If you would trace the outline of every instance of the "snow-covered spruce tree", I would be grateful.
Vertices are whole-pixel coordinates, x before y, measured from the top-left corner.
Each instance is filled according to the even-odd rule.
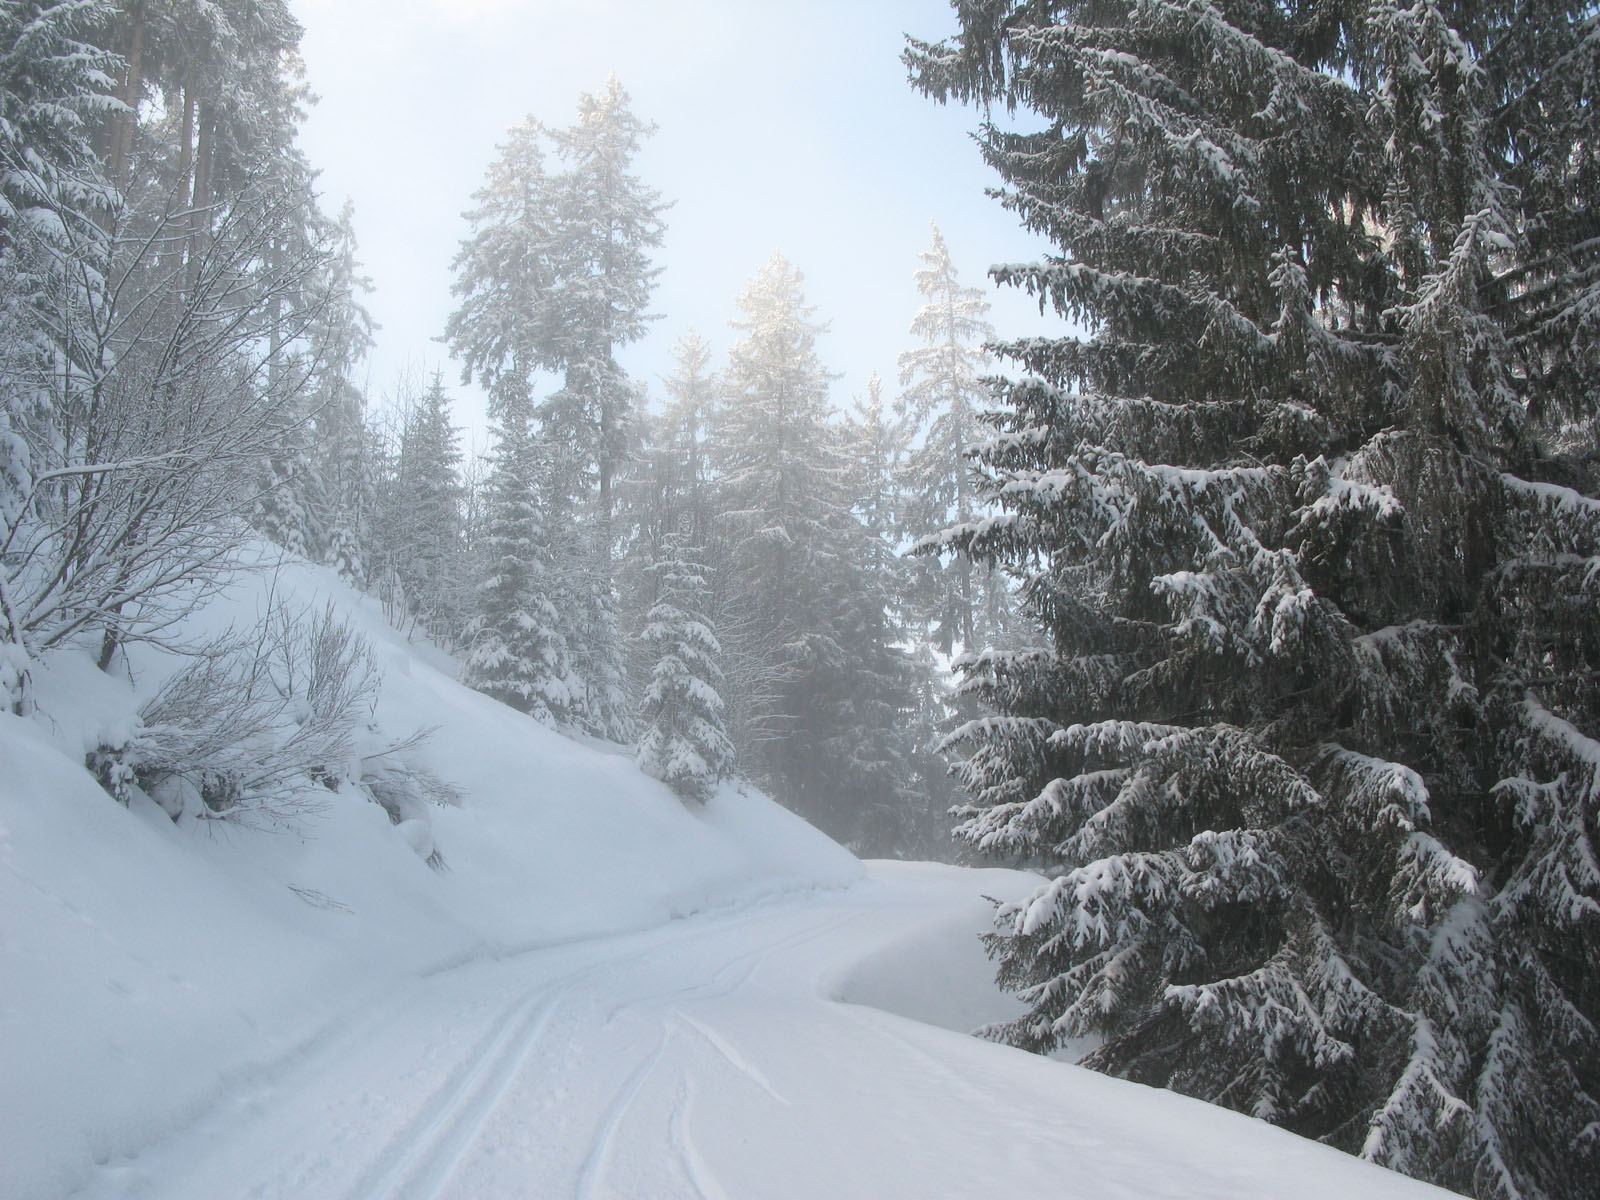
[[[722,723],[721,672],[716,661],[721,649],[703,609],[708,590],[704,567],[693,561],[697,554],[682,535],[668,535],[653,571],[657,581],[658,600],[649,613],[641,637],[654,664],[640,714],[642,733],[636,756],[642,771],[666,783],[682,797],[704,803],[733,768],[734,750]]]
[[[318,496],[323,507],[316,525],[324,532],[320,550],[323,561],[356,587],[366,587],[375,480],[368,443],[365,413],[366,399],[355,380],[356,370],[373,344],[373,323],[359,298],[373,289],[369,280],[359,272],[352,206],[348,200],[329,229],[330,253],[328,268],[319,283],[314,309],[319,316],[308,331],[308,353],[312,367],[310,405],[316,431]]]
[[[545,165],[545,129],[531,117],[511,129],[487,172],[483,187],[473,194],[474,207],[463,214],[473,227],[472,235],[463,241],[452,266],[456,276],[452,291],[461,301],[446,322],[445,336],[454,356],[463,363],[463,383],[476,379],[491,393],[503,378],[531,392],[534,372],[548,365],[542,349],[553,337],[556,314],[546,296],[553,286],[552,256],[556,222]]]
[[[860,854],[906,856],[935,850],[948,838],[949,789],[932,748],[935,730],[915,703],[918,682],[911,657],[905,652],[910,562],[896,552],[901,539],[901,513],[909,498],[900,489],[909,423],[886,410],[880,377],[873,374],[845,417],[842,433],[847,459],[847,486],[856,520],[844,574],[837,589],[837,619],[844,628],[845,666],[835,678],[840,719],[832,733],[826,754],[837,778],[842,810],[835,815],[830,829]]]
[[[566,645],[552,596],[549,530],[542,507],[541,485],[547,483],[546,454],[536,428],[531,387],[554,316],[545,296],[552,286],[551,251],[554,223],[544,165],[544,129],[531,118],[511,130],[467,215],[474,228],[453,263],[457,277],[452,291],[462,300],[447,322],[446,338],[463,365],[463,382],[476,378],[491,392],[498,429],[476,551],[483,564],[479,611],[469,632],[470,648],[463,667],[463,681],[550,724],[566,721],[573,699]]]
[[[996,338],[988,319],[988,302],[980,289],[962,285],[938,227],[933,225],[931,246],[921,254],[923,265],[914,278],[923,302],[909,329],[923,344],[899,355],[900,409],[919,437],[904,467],[901,486],[906,494],[905,533],[916,542],[935,538],[946,527],[971,523],[982,507],[970,452],[986,435],[979,417],[990,401],[984,378],[988,365],[987,344]],[[990,566],[975,566],[966,550],[955,548],[946,562],[927,554],[916,559],[916,606],[935,643],[947,656],[958,646],[966,652],[993,643],[1003,627],[1011,601],[1003,580]]]
[[[718,535],[739,601],[742,657],[763,669],[765,676],[745,682],[762,696],[760,705],[745,700],[741,760],[791,782],[803,807],[807,781],[817,761],[819,727],[808,721],[805,710],[814,696],[808,681],[817,668],[842,661],[843,650],[828,632],[835,613],[828,605],[827,583],[840,572],[840,532],[853,521],[846,486],[846,460],[831,420],[827,376],[816,350],[816,337],[823,329],[801,292],[802,277],[781,254],[774,254],[735,301],[740,314],[731,324],[744,335],[732,349],[723,375],[724,394],[708,432],[709,452],[717,480]]]
[[[911,498],[905,494],[903,469],[909,446],[911,430],[906,419],[890,415],[883,400],[881,379],[875,372],[868,378],[864,395],[855,398],[845,416],[843,435],[848,460],[849,490],[854,499],[854,508],[867,539],[864,567],[875,577],[882,578],[897,605],[907,588],[906,561],[895,552],[904,524],[901,514]]]
[[[1550,416],[1592,417],[1595,371],[1596,192],[1593,188],[1600,44],[1593,5],[1540,5],[1507,14],[1475,5],[1089,4],[979,0],[958,4],[960,35],[908,51],[915,82],[931,96],[1026,107],[1043,121],[1034,133],[984,126],[984,153],[1011,186],[1004,201],[1061,255],[996,273],[1084,324],[1088,336],[1012,343],[1002,351],[1019,370],[1000,392],[1003,426],[982,456],[1003,516],[953,529],[949,543],[1015,572],[1050,645],[975,658],[966,684],[996,710],[954,736],[971,801],[959,834],[977,846],[1056,867],[1056,878],[1025,903],[1003,909],[991,947],[1032,1011],[996,1034],[1040,1050],[1087,1032],[1105,1039],[1090,1064],[1248,1111],[1407,1172],[1485,1197],[1581,1197],[1600,1171],[1600,871],[1596,867],[1600,508],[1593,458],[1565,452]]]
[[[283,550],[300,557],[313,558],[323,539],[314,514],[322,510],[319,474],[316,469],[313,452],[314,434],[313,422],[302,397],[296,397],[279,407],[271,417],[267,454],[251,469],[255,494],[249,519],[252,527]]]
[[[718,380],[710,368],[710,349],[703,339],[688,331],[674,346],[675,370],[663,381],[668,398],[663,410],[642,412],[642,443],[619,479],[616,524],[622,553],[618,565],[619,610],[627,642],[634,648],[629,660],[631,693],[643,696],[655,664],[641,635],[659,595],[659,564],[667,539],[677,536],[698,549],[707,588],[704,604],[711,618],[725,591],[726,573],[712,566],[721,554],[713,536],[714,508],[705,441],[707,421],[718,396]],[[737,709],[724,707],[724,725],[737,721]]]
[[[717,628],[735,676],[736,741],[743,762],[784,800],[835,836],[886,849],[893,822],[879,819],[904,787],[904,731],[897,716],[910,704],[911,689],[904,654],[896,644],[893,587],[873,566],[887,549],[862,522],[868,511],[881,515],[885,503],[872,492],[828,401],[828,377],[815,348],[820,326],[801,291],[801,277],[780,254],[756,274],[736,303],[742,315],[733,323],[744,335],[732,350],[708,440],[719,514],[713,533],[723,550]],[[889,732],[880,739],[862,731],[881,727]],[[881,480],[882,463],[869,472]]]
[[[573,509],[585,535],[576,541],[567,580],[576,602],[563,610],[574,620],[568,636],[585,690],[581,723],[589,732],[618,741],[632,740],[631,709],[624,686],[624,647],[618,630],[612,560],[615,549],[614,486],[620,470],[637,447],[640,391],[616,362],[616,351],[644,336],[650,298],[659,269],[652,265],[650,252],[662,242],[664,202],[630,170],[642,143],[655,129],[632,113],[626,91],[613,75],[598,93],[579,96],[577,123],[552,135],[565,170],[553,178],[558,235],[552,303],[560,310],[557,339],[547,348],[549,360],[563,372],[563,386],[539,407],[548,440],[575,454]]]
[[[462,680],[470,686],[551,726],[567,722],[574,696],[566,644],[559,631],[559,619],[550,597],[548,542],[537,493],[541,451],[534,434],[531,400],[515,378],[502,378],[495,397],[496,442],[489,482],[482,553],[487,573],[479,588],[479,612],[468,632],[468,650],[462,665]]]
[[[393,497],[395,565],[411,615],[434,637],[447,645],[460,636],[463,609],[459,578],[465,567],[461,484],[457,470],[461,459],[458,431],[450,422],[450,402],[437,372],[423,396],[406,412],[397,457]]]
[[[663,380],[668,400],[661,412],[645,414],[643,443],[629,468],[625,483],[621,522],[632,539],[626,556],[648,566],[666,536],[685,531],[693,545],[708,546],[714,514],[706,442],[706,429],[721,383],[710,367],[710,347],[692,330],[679,338],[673,349],[674,371]],[[630,588],[653,596],[653,586]]]
[[[601,522],[611,521],[613,480],[632,449],[636,389],[615,361],[616,350],[641,338],[648,326],[650,296],[660,269],[652,265],[650,251],[660,246],[665,232],[663,199],[630,170],[642,143],[655,129],[632,113],[626,91],[612,75],[599,93],[579,96],[577,124],[554,133],[554,142],[567,169],[555,180],[559,238],[556,302],[562,310],[558,339],[549,356],[566,372],[562,404],[552,405],[548,419],[559,426],[551,431],[588,444]]]
[[[648,253],[662,240],[661,200],[628,170],[649,127],[632,115],[622,86],[611,78],[600,94],[580,97],[578,122],[569,129],[550,131],[531,119],[512,132],[469,216],[476,229],[456,260],[460,305],[446,332],[472,373],[511,371],[531,381],[535,371],[561,372],[563,385],[536,406],[548,469],[540,483],[552,545],[552,585],[563,597],[557,608],[579,682],[570,716],[586,731],[619,740],[631,738],[631,711],[622,689],[623,664],[611,569],[613,483],[637,436],[638,390],[615,361],[616,350],[642,336],[655,275]],[[565,170],[545,170],[547,147],[559,154]]]

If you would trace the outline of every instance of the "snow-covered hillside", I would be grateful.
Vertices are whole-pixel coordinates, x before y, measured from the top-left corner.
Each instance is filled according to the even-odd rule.
[[[641,775],[620,748],[574,743],[455,683],[450,660],[393,632],[373,605],[325,570],[295,562],[244,578],[185,630],[196,641],[231,624],[248,629],[272,601],[320,609],[328,600],[371,640],[383,678],[374,718],[390,739],[437,726],[415,755],[461,791],[460,807],[433,807],[427,817],[446,870],[431,870],[384,811],[361,795],[328,793],[325,807],[288,830],[249,830],[218,822],[174,824],[146,799],[119,808],[81,767],[86,752],[124,727],[132,709],[176,664],[167,656],[135,649],[137,689],[99,674],[87,660],[59,660],[37,681],[41,712],[35,720],[0,717],[0,1196],[57,1196],[83,1183],[91,1166],[161,1139],[225,1097],[238,1074],[318,1035],[332,1016],[369,1007],[411,978],[476,958],[503,956],[550,943],[656,926],[671,919],[793,891],[846,885],[861,875],[856,860],[763,796],[727,790],[702,812],[691,812],[662,785]]]
[[[993,988],[978,940],[990,896],[1019,896],[1035,881],[1020,873],[863,865],[766,798],[726,787],[702,810],[687,808],[615,747],[570,741],[454,683],[451,661],[390,631],[375,608],[324,571],[296,563],[246,578],[191,623],[191,638],[254,622],[272,596],[317,609],[330,602],[371,640],[383,675],[371,737],[393,739],[434,726],[415,758],[460,791],[460,801],[397,824],[350,786],[287,830],[179,820],[139,795],[123,809],[80,766],[87,751],[114,738],[177,660],[146,649],[134,653],[130,679],[102,676],[86,660],[58,659],[38,681],[39,714],[0,722],[0,1196],[455,1196],[1422,1195],[1429,1190],[1244,1118],[949,1033],[1015,1011]]]

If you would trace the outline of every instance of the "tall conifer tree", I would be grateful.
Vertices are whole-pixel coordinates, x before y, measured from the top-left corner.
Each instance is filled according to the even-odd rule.
[[[511,133],[468,215],[476,228],[455,261],[462,304],[451,317],[446,333],[468,368],[490,380],[508,373],[531,387],[536,372],[558,372],[563,384],[536,404],[541,466],[539,484],[551,557],[550,592],[575,676],[569,716],[588,732],[622,741],[632,736],[612,575],[614,482],[637,437],[638,390],[616,362],[616,351],[642,336],[655,275],[649,253],[663,238],[662,201],[629,168],[651,126],[634,116],[620,83],[612,77],[598,94],[580,96],[578,120],[570,129],[549,130],[530,119]],[[546,170],[547,150],[559,157],[563,170]]]
[[[460,637],[465,598],[461,577],[467,570],[462,510],[463,491],[458,472],[461,459],[458,429],[450,423],[450,401],[436,373],[428,388],[404,416],[393,481],[395,493],[392,506],[398,519],[391,533],[395,571],[403,589],[408,612],[436,638],[448,645]]]
[[[1037,133],[984,126],[983,150],[1011,187],[1004,201],[1060,255],[997,272],[1088,328],[1088,336],[1010,343],[1003,429],[982,455],[1004,516],[955,528],[948,542],[1016,573],[1050,645],[976,659],[967,686],[1000,710],[956,735],[971,800],[960,834],[975,845],[1052,866],[1055,880],[1002,912],[992,947],[1032,1011],[998,1034],[1041,1050],[1084,1032],[1104,1037],[1090,1064],[1251,1112],[1408,1172],[1486,1197],[1581,1197],[1600,1169],[1597,807],[1600,787],[1599,637],[1600,508],[1593,465],[1548,435],[1552,408],[1592,415],[1594,391],[1574,397],[1558,380],[1594,380],[1593,308],[1595,192],[1565,190],[1593,170],[1594,6],[1526,9],[1531,29],[1481,5],[960,2],[960,34],[908,52],[916,83],[930,95],[1028,107],[1044,121]],[[1549,81],[1529,42],[1571,66],[1584,84]]]
[[[310,402],[318,452],[315,495],[322,559],[357,587],[367,586],[370,531],[374,505],[375,470],[367,440],[364,394],[355,381],[356,370],[372,345],[373,323],[359,298],[372,290],[370,280],[359,273],[352,205],[347,201],[330,229],[330,263],[314,298],[318,317],[308,332],[311,378]]]
[[[923,266],[915,275],[916,288],[924,300],[909,329],[923,344],[900,355],[901,410],[920,436],[903,473],[907,502],[904,527],[913,541],[934,538],[947,526],[970,523],[982,508],[974,466],[968,454],[986,434],[978,419],[990,400],[984,377],[988,361],[986,345],[996,337],[987,317],[989,305],[980,289],[962,285],[941,233],[934,225],[930,248],[921,254]],[[938,647],[948,655],[956,645],[969,652],[991,643],[1000,632],[1010,602],[1003,580],[989,566],[975,566],[967,551],[955,547],[943,563],[931,555],[919,559],[916,570],[916,604]]]

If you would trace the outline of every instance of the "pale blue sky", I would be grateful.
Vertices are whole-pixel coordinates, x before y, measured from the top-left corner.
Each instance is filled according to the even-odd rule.
[[[972,110],[936,106],[909,88],[900,59],[904,32],[940,37],[954,25],[946,0],[398,0],[290,0],[306,31],[303,47],[310,84],[319,97],[302,137],[330,211],[353,199],[362,259],[376,289],[368,305],[381,327],[368,376],[373,397],[390,392],[405,366],[441,367],[458,400],[457,422],[481,428],[481,398],[455,385],[460,373],[436,338],[452,306],[450,262],[467,227],[461,216],[506,130],[528,114],[555,125],[571,122],[579,92],[595,90],[614,71],[629,91],[636,113],[660,126],[636,164],[640,174],[672,202],[654,309],[663,316],[622,361],[658,395],[677,335],[692,325],[722,353],[731,341],[732,298],[776,248],[805,274],[807,296],[832,329],[818,344],[842,406],[876,369],[894,395],[897,354],[910,345],[906,329],[918,302],[911,278],[937,220],[965,282],[982,285],[989,263],[1036,257],[1044,247],[983,192],[996,181],[967,134],[978,124]],[[995,292],[994,320],[1002,335],[1053,328],[1025,298]]]

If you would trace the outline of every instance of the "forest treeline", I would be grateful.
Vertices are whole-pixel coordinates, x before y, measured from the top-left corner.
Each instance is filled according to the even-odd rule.
[[[370,397],[359,380],[373,337],[351,208],[325,213],[294,135],[307,101],[286,4],[6,4],[5,249],[4,606],[8,705],[28,708],[30,664],[61,646],[91,643],[102,668],[131,640],[159,639],[230,570],[247,529],[378,596],[392,621],[460,654],[464,681],[554,727],[638,746],[644,768],[702,801],[725,776],[752,778],[859,851],[946,857],[952,784],[934,746],[949,710],[948,657],[1002,632],[1014,609],[1007,584],[959,552],[950,562],[902,557],[904,547],[980,510],[964,453],[978,435],[987,329],[982,293],[961,285],[937,230],[917,281],[924,301],[890,400],[875,380],[850,412],[837,411],[815,341],[827,326],[805,301],[800,272],[776,254],[732,302],[738,339],[723,365],[689,332],[656,401],[618,365],[618,353],[648,329],[666,204],[631,167],[649,128],[615,79],[582,98],[571,126],[528,120],[509,131],[473,200],[455,267],[456,306],[441,337],[489,401],[490,443],[483,458],[464,459],[444,378]]]
[[[694,803],[730,775],[750,777],[859,850],[941,855],[950,803],[966,850],[1037,868],[1048,880],[1029,901],[1000,909],[988,947],[1030,1011],[987,1034],[1036,1051],[1090,1035],[1089,1065],[1248,1112],[1388,1166],[1484,1198],[1586,1197],[1600,1170],[1600,470],[1595,449],[1600,398],[1600,17],[1592,0],[1514,5],[956,0],[954,36],[907,43],[911,83],[936,101],[973,103],[1003,204],[1056,251],[994,272],[1082,332],[1003,342],[934,233],[896,375],[837,412],[800,271],[776,254],[732,301],[736,339],[724,362],[687,332],[657,397],[618,364],[648,328],[666,205],[632,165],[649,127],[614,80],[581,99],[572,125],[529,119],[506,134],[467,215],[445,341],[490,404],[488,455],[465,461],[443,377],[380,405],[355,382],[371,337],[351,212],[324,214],[293,134],[307,97],[283,0],[0,3],[0,689],[26,714],[38,663],[69,646],[110,667],[130,642],[167,639],[255,530],[376,595],[394,621],[456,651],[466,682],[554,727],[634,745],[642,765]],[[365,695],[360,656],[327,624],[279,639],[285,660],[320,645]],[[113,792],[138,772],[113,754],[101,772]]]

